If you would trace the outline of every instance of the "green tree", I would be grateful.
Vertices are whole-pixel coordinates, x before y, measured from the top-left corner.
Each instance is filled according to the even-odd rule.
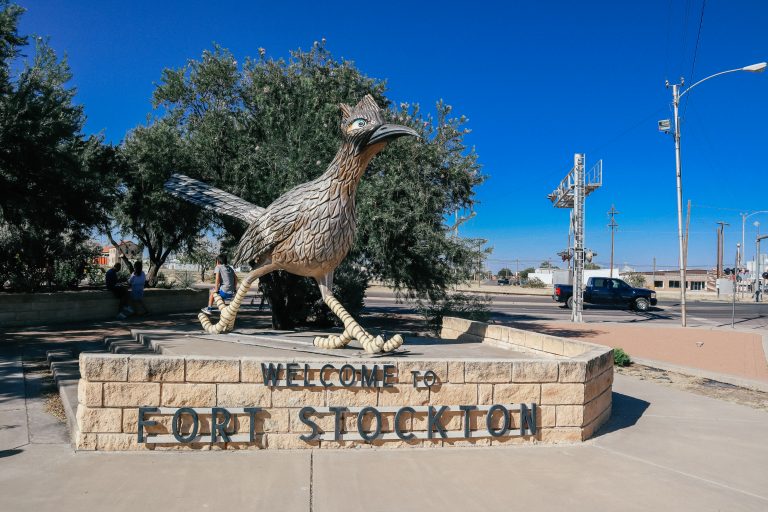
[[[76,286],[93,263],[93,248],[86,243],[93,228],[100,223],[111,200],[113,188],[112,169],[115,158],[114,150],[96,137],[86,137],[81,133],[85,119],[82,107],[73,103],[75,90],[67,85],[72,75],[65,60],[60,61],[44,39],[36,37],[29,61],[18,62],[28,39],[18,33],[18,24],[24,9],[3,1],[0,5],[0,280],[13,288],[33,291],[45,285],[56,288]]]
[[[521,279],[526,280],[524,279],[528,279],[529,274],[535,272],[535,268],[533,267],[529,267],[524,269],[519,273]]]
[[[149,256],[150,266],[147,272],[147,280],[150,287],[156,284],[159,270],[171,252],[182,250],[191,252],[208,221],[199,208],[174,198],[165,192],[163,185],[173,172],[191,173],[188,143],[180,135],[174,124],[162,119],[149,125],[134,129],[120,148],[120,180],[117,199],[113,211],[114,217],[122,232],[133,234],[142,244]]]
[[[205,273],[208,269],[213,268],[217,254],[214,244],[209,238],[203,236],[197,238],[193,246],[180,254],[180,261],[184,263],[197,265],[200,273],[200,282],[205,281]]]
[[[549,261],[544,261],[540,263],[540,268],[545,269],[559,269],[559,267],[558,266],[553,264]]]
[[[636,272],[628,272],[624,274],[623,273],[622,277],[630,286],[635,287],[645,287],[646,277],[642,273]]]
[[[514,274],[512,273],[511,269],[504,267],[506,268],[501,268],[498,272],[498,276],[507,278],[512,276]]]
[[[353,315],[362,304],[362,296],[370,278],[386,280],[407,297],[441,300],[448,286],[467,278],[477,257],[478,250],[464,239],[447,236],[444,219],[458,209],[472,207],[475,187],[484,180],[474,150],[464,145],[466,118],[452,115],[450,106],[441,101],[436,104],[435,115],[423,114],[418,105],[401,104],[394,107],[387,98],[384,82],[367,77],[350,61],[333,59],[323,43],[317,43],[308,51],[292,51],[290,59],[268,59],[262,49],[257,59],[246,59],[241,68],[229,52],[217,46],[182,68],[165,70],[153,97],[155,106],[161,109],[187,142],[194,176],[264,207],[290,188],[314,178],[323,172],[338,148],[339,103],[355,103],[369,92],[381,106],[389,107],[388,120],[415,128],[422,136],[422,141],[397,141],[373,161],[357,192],[358,229],[356,245],[338,270],[335,291]],[[326,318],[325,307],[307,307],[320,298],[315,285],[298,286],[282,271],[262,280],[262,288],[273,306],[273,324],[284,328],[307,317]],[[242,235],[246,226],[236,220],[220,217],[216,221],[226,232],[223,245],[231,247]]]
[[[584,269],[589,270],[595,270],[603,268],[599,265],[595,263],[590,262],[586,262],[584,266]]]

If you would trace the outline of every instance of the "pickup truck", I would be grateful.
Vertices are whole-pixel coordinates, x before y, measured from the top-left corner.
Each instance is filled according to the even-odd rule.
[[[642,312],[657,304],[657,300],[655,291],[642,288],[634,288],[621,279],[601,277],[591,277],[588,281],[583,294],[583,300],[585,304],[611,305],[624,307]],[[573,307],[573,286],[564,284],[554,284],[553,300],[562,303],[569,309]]]

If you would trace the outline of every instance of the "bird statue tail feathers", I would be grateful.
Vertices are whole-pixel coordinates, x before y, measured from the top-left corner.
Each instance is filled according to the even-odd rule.
[[[167,192],[186,201],[218,213],[239,219],[249,224],[255,220],[266,210],[227,192],[181,174],[173,174],[164,186]]]

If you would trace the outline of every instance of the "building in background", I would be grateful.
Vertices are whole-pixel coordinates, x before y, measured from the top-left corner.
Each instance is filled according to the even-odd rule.
[[[655,290],[662,291],[671,291],[680,290],[681,286],[680,281],[680,274],[679,270],[658,270],[654,272],[648,271],[636,272],[645,278],[645,282],[644,287]],[[697,269],[688,269],[686,272],[686,289],[690,291],[716,291],[716,275],[715,270]]]
[[[96,259],[97,264],[104,266],[111,267],[120,260],[120,253],[116,247],[111,245],[102,247],[101,255]],[[123,240],[117,244],[129,260],[137,259],[141,256],[142,250],[138,245],[131,241],[127,240]]]
[[[565,269],[539,268],[528,275],[528,279],[537,278],[547,285],[562,284],[572,284],[572,271]],[[584,282],[586,283],[590,277],[610,277],[611,273],[610,268],[603,268],[599,269],[584,269]],[[613,274],[614,277],[619,277],[619,269],[614,267]]]

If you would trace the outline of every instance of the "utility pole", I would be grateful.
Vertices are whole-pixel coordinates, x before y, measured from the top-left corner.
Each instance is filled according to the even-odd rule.
[[[618,225],[615,221],[615,216],[621,212],[616,211],[614,206],[612,203],[611,210],[607,213],[610,217],[610,222],[607,226],[611,228],[611,243],[610,266],[610,277],[613,278],[614,258],[614,234],[616,229]]]
[[[716,278],[719,279],[723,273],[724,244],[724,226],[728,226],[731,224],[721,221],[715,222],[718,226],[717,231],[717,257],[716,274]]]
[[[656,271],[656,258],[654,255],[653,260],[653,281],[654,283],[653,288],[656,289],[655,281]]]
[[[740,263],[740,250],[741,246],[737,243],[736,259],[735,264],[733,275],[732,305],[732,329],[735,325],[735,308],[736,298],[738,279],[739,274],[738,270]]]

